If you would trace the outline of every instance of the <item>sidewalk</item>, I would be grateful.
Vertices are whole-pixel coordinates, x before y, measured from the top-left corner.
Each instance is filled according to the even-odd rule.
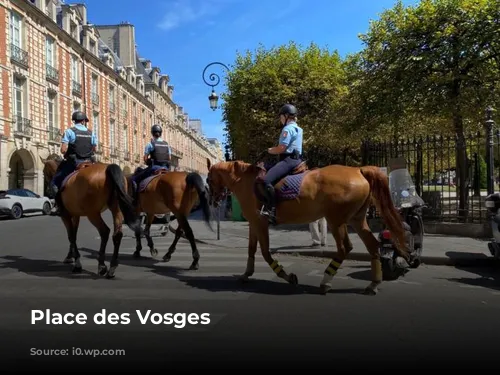
[[[493,260],[487,246],[487,240],[439,235],[426,235],[424,239],[424,249],[422,259],[423,263],[431,265],[449,265],[476,266],[489,263]],[[278,253],[331,258],[336,251],[336,247],[331,233],[328,234],[326,247],[318,248],[311,248],[311,237],[307,225],[284,225],[270,228],[270,245],[272,253]],[[200,218],[198,213],[193,213],[189,219],[195,237],[198,242],[222,248],[240,248],[246,251],[248,244],[248,222],[220,221],[220,239],[217,241],[217,221],[212,222],[213,233]],[[349,236],[354,247],[347,259],[361,261],[370,261],[370,256],[358,235],[350,230]],[[174,219],[169,226],[170,231],[174,232],[177,227],[177,223]]]

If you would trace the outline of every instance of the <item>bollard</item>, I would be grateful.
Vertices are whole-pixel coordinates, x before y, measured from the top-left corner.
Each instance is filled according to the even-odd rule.
[[[487,194],[489,195],[494,193],[494,157],[493,153],[494,147],[493,140],[493,136],[494,120],[492,119],[494,110],[490,105],[486,109],[486,120],[485,124],[486,132],[486,153],[487,175]]]

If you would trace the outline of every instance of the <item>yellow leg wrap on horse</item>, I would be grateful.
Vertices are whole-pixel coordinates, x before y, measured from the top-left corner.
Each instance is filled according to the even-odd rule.
[[[382,268],[380,259],[373,259],[371,260],[372,276],[372,281],[377,282],[381,282],[382,280]]]
[[[282,270],[283,268],[279,263],[277,260],[274,260],[272,264],[270,266],[274,272],[278,275]]]
[[[325,270],[325,273],[331,276],[333,276],[336,274],[342,263],[342,260],[337,259],[333,258],[335,259],[332,259],[328,266]]]

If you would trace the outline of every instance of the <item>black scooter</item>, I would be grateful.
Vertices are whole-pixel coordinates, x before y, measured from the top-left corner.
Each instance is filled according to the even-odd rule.
[[[405,241],[410,253],[410,258],[408,262],[399,255],[393,242],[391,232],[385,228],[381,230],[378,237],[380,245],[379,249],[381,258],[383,278],[385,280],[395,280],[401,276],[404,276],[409,270],[418,268],[421,263],[421,258],[423,250],[424,234],[424,225],[422,217],[422,210],[425,206],[424,202],[415,191],[412,179],[407,169],[403,168],[392,171],[389,175],[390,186],[393,203],[400,214],[405,233]]]

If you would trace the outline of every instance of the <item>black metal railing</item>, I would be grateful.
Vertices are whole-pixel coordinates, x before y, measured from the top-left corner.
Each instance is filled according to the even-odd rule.
[[[46,79],[54,82],[57,83],[59,82],[59,71],[55,68],[50,65],[51,64],[46,64]]]
[[[12,43],[11,42],[10,48],[11,46],[11,60],[18,63],[19,64],[23,65],[24,67],[28,67],[29,65],[29,53],[18,46]]]
[[[79,96],[82,94],[82,85],[80,83],[73,80],[72,81],[72,93]]]
[[[31,120],[23,117],[21,116],[14,116],[14,134],[17,135],[30,136],[30,138],[33,134],[33,129],[31,124]]]
[[[60,143],[62,139],[62,135],[60,129],[57,128],[52,126],[49,126],[48,131],[48,137],[49,141],[54,142]]]

